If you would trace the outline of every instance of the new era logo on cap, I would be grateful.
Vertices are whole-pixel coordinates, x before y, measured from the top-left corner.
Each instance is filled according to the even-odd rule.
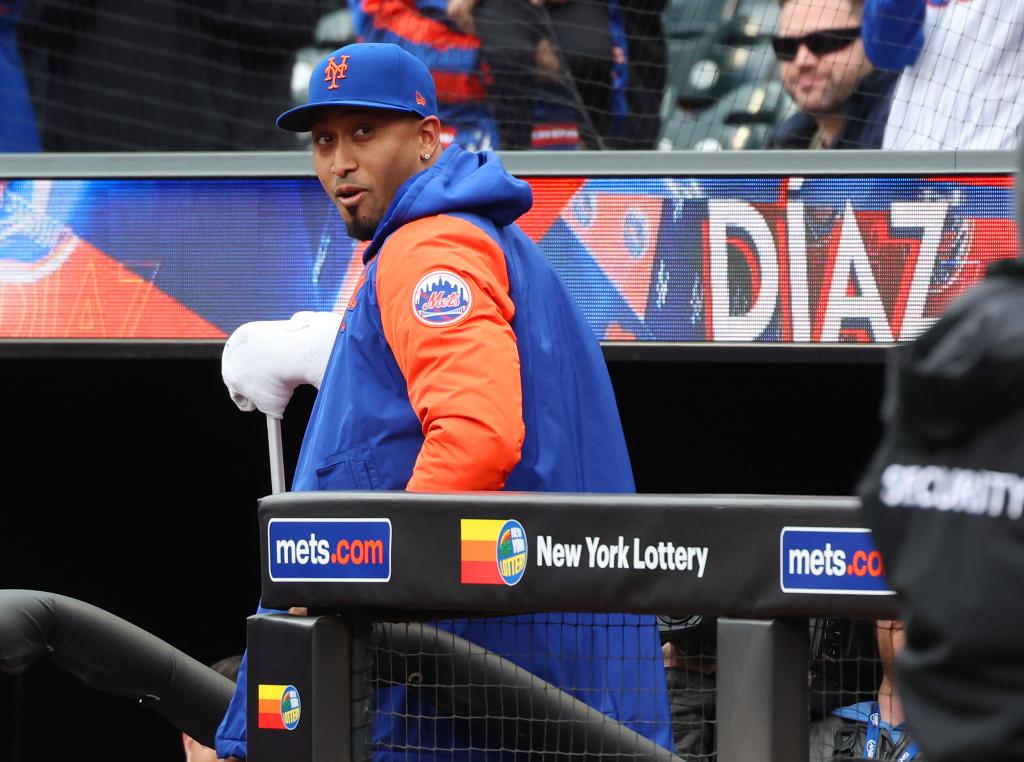
[[[412,54],[396,45],[388,43],[358,43],[343,47],[325,56],[313,70],[309,82],[307,102],[278,116],[277,125],[283,129],[299,132],[309,131],[317,118],[318,110],[328,107],[342,107],[390,110],[415,114],[424,117],[437,115],[436,97],[433,79],[426,65]]]

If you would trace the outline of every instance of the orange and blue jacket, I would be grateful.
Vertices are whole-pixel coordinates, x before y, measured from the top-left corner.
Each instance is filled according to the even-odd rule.
[[[472,154],[452,145],[433,166],[408,180],[399,190],[364,255],[365,271],[348,307],[306,430],[293,481],[293,490],[404,490],[417,491],[510,490],[624,493],[634,491],[631,468],[609,376],[596,338],[549,262],[535,244],[512,223],[533,204],[529,185],[508,175],[495,154]],[[653,617],[616,614],[546,614],[440,623],[444,627],[506,657],[668,748],[672,744],[659,640]],[[401,687],[378,689],[374,760],[404,757],[406,749],[466,748],[450,723],[433,719],[433,707]],[[244,703],[237,695],[219,733],[218,755],[244,753],[244,745],[228,743],[230,734],[244,738]],[[463,759],[458,753],[436,751],[429,758]]]
[[[377,489],[440,492],[456,490],[515,490],[581,492],[633,492],[635,486],[611,384],[600,348],[587,322],[543,253],[513,222],[533,204],[529,185],[507,174],[495,154],[473,154],[450,146],[433,167],[411,178],[399,191],[364,254],[365,270],[348,308],[308,425],[297,465],[293,490]]]

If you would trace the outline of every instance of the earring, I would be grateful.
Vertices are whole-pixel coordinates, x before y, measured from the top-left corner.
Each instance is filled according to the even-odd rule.
[[[425,161],[429,160],[431,158],[431,154],[429,153],[423,153],[421,158]]]

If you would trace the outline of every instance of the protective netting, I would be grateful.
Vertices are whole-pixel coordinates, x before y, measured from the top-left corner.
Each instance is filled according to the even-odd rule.
[[[711,760],[715,758],[716,704],[716,619],[696,615],[684,618],[659,616],[659,627],[663,644],[663,653],[673,735],[673,752],[687,760]]]
[[[494,759],[537,755],[594,756],[652,759],[659,743],[666,759],[671,736],[661,644],[654,618],[615,614],[538,614],[445,621],[426,625],[399,623],[374,626],[370,640],[370,657],[365,662],[373,689],[369,702],[375,758],[394,756],[438,759]]]
[[[393,756],[438,759],[505,759],[550,756],[643,756],[651,750],[612,747],[608,734],[617,724],[600,715],[596,725],[570,704],[572,696],[617,717],[644,739],[655,740],[685,760],[709,762],[716,757],[716,619],[707,617],[657,617],[657,654],[643,644],[651,644],[651,620],[609,615],[528,615],[461,620],[433,625],[395,623],[365,628],[353,659],[353,719],[356,759]],[[902,710],[892,677],[892,659],[903,645],[900,622],[828,619],[811,619],[807,677],[810,688],[809,741],[811,761],[863,758],[865,745],[873,741],[877,759],[922,759],[913,738],[904,731]],[[473,644],[483,640],[504,654],[486,653]]]
[[[356,40],[398,43],[420,57],[434,74],[445,139],[473,149],[692,149],[795,148],[996,149],[1013,147],[1024,110],[1024,5],[1014,0],[482,0],[270,0],[263,2],[175,0],[9,0],[0,4],[0,94],[5,112],[2,149],[63,151],[280,149],[303,147],[305,139],[275,130],[274,116],[301,99],[313,65],[324,53]]]
[[[923,757],[912,734],[908,732],[894,675],[894,658],[904,645],[902,622],[892,620],[862,621],[831,619],[812,620],[811,631],[811,721],[809,733],[810,762],[821,762],[867,758],[923,761]]]
[[[303,48],[314,42],[316,30],[333,4],[307,0],[269,0],[255,4],[233,0],[40,0],[25,4],[19,27],[20,49],[44,151],[186,150],[274,149],[298,147],[289,135],[274,128],[275,115],[290,103],[292,68]]]

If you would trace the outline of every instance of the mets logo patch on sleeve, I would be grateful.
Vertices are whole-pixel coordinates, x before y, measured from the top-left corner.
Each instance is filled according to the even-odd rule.
[[[464,279],[449,271],[437,270],[426,275],[417,283],[412,296],[412,306],[415,317],[423,324],[431,326],[445,326],[459,322],[468,315],[472,305],[472,292]]]

